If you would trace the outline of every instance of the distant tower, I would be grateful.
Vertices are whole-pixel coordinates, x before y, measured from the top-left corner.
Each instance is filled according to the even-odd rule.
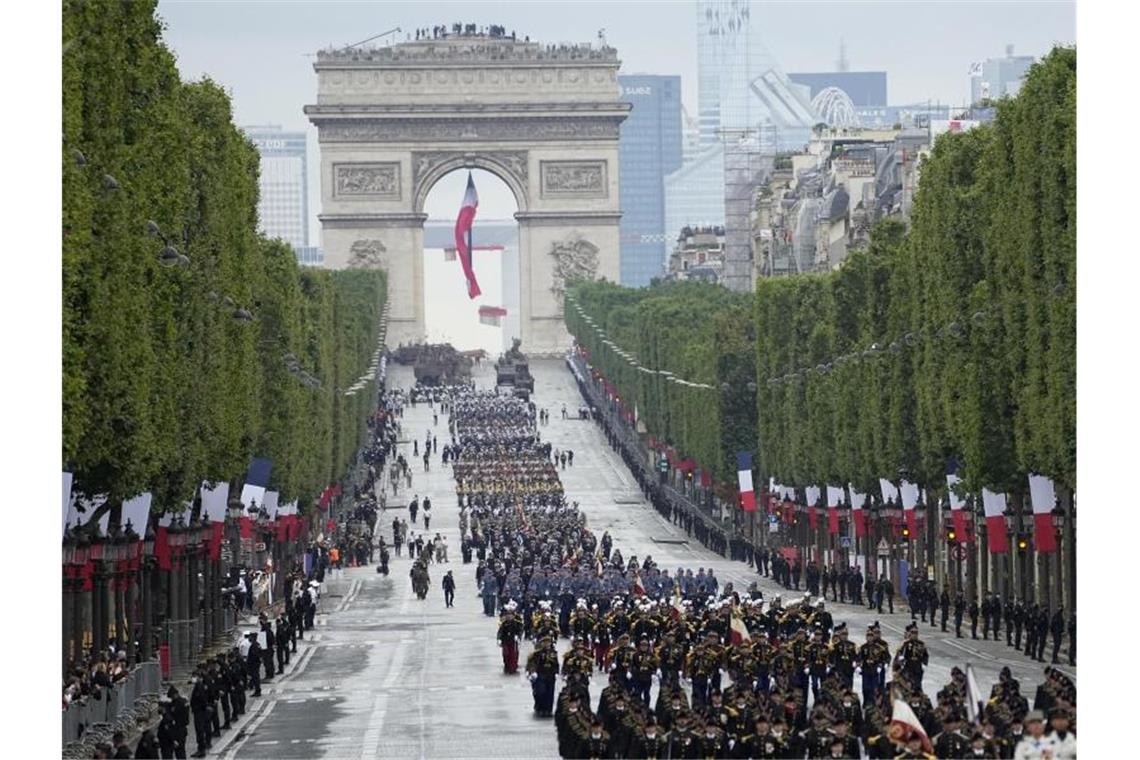
[[[845,43],[844,39],[841,37],[839,45],[839,57],[837,63],[837,71],[842,72],[847,72],[849,69],[848,59],[847,59]]]

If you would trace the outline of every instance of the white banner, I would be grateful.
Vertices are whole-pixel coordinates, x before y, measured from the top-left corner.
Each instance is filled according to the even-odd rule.
[[[982,492],[984,510],[987,517],[999,516],[1003,514],[1006,508],[1006,495],[1003,493],[994,493],[984,488]]]
[[[129,521],[134,532],[141,537],[145,535],[152,499],[151,492],[146,492],[122,503],[120,527],[125,529]]]
[[[901,496],[902,503],[904,510],[910,510],[914,509],[918,501],[919,495],[919,491],[918,486],[903,479],[900,484],[899,492]]]
[[[1043,476],[1030,474],[1029,478],[1030,494],[1034,514],[1048,514],[1054,509],[1056,502],[1055,491],[1053,482],[1050,478]]]
[[[885,503],[893,500],[897,506],[899,500],[899,492],[897,487],[887,479],[880,478],[880,485],[883,502]]]
[[[960,482],[960,478],[954,474],[948,474],[946,477],[947,481],[950,509],[956,511],[962,509],[965,505],[965,500],[955,492],[955,486]]]
[[[63,530],[61,537],[66,535],[68,527],[68,518],[70,510],[73,473],[62,472],[62,516]]]
[[[806,502],[809,507],[818,504],[820,496],[820,488],[815,486],[809,486],[805,488]]]
[[[202,507],[201,519],[216,522],[224,522],[226,515],[229,486],[227,482],[219,482],[212,490],[204,480],[201,487]]]
[[[835,487],[828,485],[827,488],[827,497],[828,507],[838,507],[843,502],[844,496],[843,489],[839,487]]]
[[[849,483],[848,488],[849,493],[853,510],[862,510],[866,496],[857,492],[853,487],[853,485]]]
[[[279,493],[275,491],[266,491],[264,498],[264,502],[265,508],[271,520],[276,519],[278,512],[278,505]]]
[[[249,509],[256,503],[256,510],[260,510],[263,507],[265,494],[265,488],[260,486],[244,484],[241,496],[241,501],[245,508],[244,512],[247,517],[252,516]]]

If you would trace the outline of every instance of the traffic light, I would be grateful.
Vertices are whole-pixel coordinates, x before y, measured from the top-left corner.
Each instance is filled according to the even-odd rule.
[[[946,538],[947,542],[953,544],[956,539],[956,530],[952,527],[948,527],[946,530]]]
[[[909,527],[903,526],[901,532],[901,536],[904,541],[909,541],[910,532]]]
[[[1028,548],[1029,542],[1027,536],[1024,534],[1019,534],[1017,544],[1019,550],[1024,551]]]

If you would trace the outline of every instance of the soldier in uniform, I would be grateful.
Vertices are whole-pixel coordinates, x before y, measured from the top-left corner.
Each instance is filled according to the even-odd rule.
[[[815,630],[815,640],[809,644],[805,653],[808,667],[813,701],[818,702],[820,698],[820,683],[827,675],[830,662],[830,648],[827,642],[824,630],[820,628]]]
[[[834,629],[835,639],[831,645],[828,657],[829,661],[830,671],[838,677],[844,689],[851,689],[855,669],[858,659],[858,649],[848,638],[848,631],[846,623],[841,623]]]
[[[737,757],[750,758],[757,760],[772,760],[779,758],[787,757],[785,741],[772,733],[768,716],[766,712],[760,711],[756,716],[753,722],[751,733],[744,735],[736,744],[735,749]]]
[[[950,604],[950,600],[948,587],[944,587],[940,599],[941,617],[940,619],[942,632],[946,632]]]
[[[835,718],[830,741],[830,753],[826,757],[856,759],[862,757],[860,742],[858,738],[850,733],[851,725],[846,715],[840,714]]]
[[[1025,655],[1031,659],[1035,658],[1036,648],[1037,648],[1036,631],[1037,604],[1033,603],[1027,606],[1025,614],[1026,643],[1025,650]]]
[[[694,738],[695,753],[689,756],[705,760],[715,758],[724,758],[728,756],[728,749],[726,737],[713,720],[709,719],[704,721],[703,731]]]
[[[581,743],[579,751],[571,756],[596,760],[607,759],[614,756],[611,752],[611,736],[605,732],[600,721],[596,718],[590,723],[590,732]]]
[[[929,654],[924,643],[920,640],[917,626],[913,623],[907,626],[906,638],[896,654],[895,662],[911,682],[913,688],[921,693],[924,668],[929,662]]]
[[[833,734],[829,728],[830,718],[826,711],[818,705],[812,714],[812,726],[800,733],[799,744],[811,758],[819,758],[826,757],[829,753],[830,740]],[[800,752],[797,757],[803,756]]]
[[[882,654],[876,640],[873,626],[868,626],[865,643],[859,647],[857,655],[857,663],[862,675],[862,698],[864,706],[872,704],[883,687],[880,677],[882,666]]]
[[[667,757],[668,741],[666,733],[662,731],[656,720],[652,715],[646,719],[644,726],[635,732],[629,745],[627,757],[645,760],[658,760]]]
[[[559,699],[559,711],[555,718],[555,722],[560,756],[566,758],[578,757],[580,744],[589,736],[590,719],[580,705],[579,695],[567,689]]]
[[[979,612],[979,606],[975,598],[972,597],[969,605],[968,612],[971,622],[972,639],[977,640],[977,628]]]
[[[944,730],[932,739],[936,755],[941,758],[963,758],[969,756],[970,738],[962,732],[965,716],[961,708],[953,705],[947,712],[942,722]]]
[[[659,665],[657,656],[650,647],[650,640],[646,637],[642,637],[638,643],[637,650],[631,658],[630,669],[632,685],[632,693],[641,700],[646,707],[650,706],[650,692],[653,676],[656,672]]]
[[[515,614],[515,604],[513,601],[505,605],[497,634],[497,640],[500,646],[505,674],[513,674],[517,672],[519,651],[518,646],[519,639],[522,634],[522,625]]]
[[[554,640],[549,637],[543,637],[539,642],[538,646],[529,656],[526,665],[526,670],[531,681],[535,713],[541,717],[548,717],[552,714],[553,706],[555,678],[560,670],[557,653],[554,646]]]
[[[981,604],[981,613],[983,621],[983,640],[988,640],[989,634],[992,610],[992,595],[987,595],[983,600]]]
[[[679,673],[684,668],[685,654],[684,646],[676,642],[676,634],[669,628],[664,634],[662,642],[656,651],[661,675],[661,685],[662,691],[679,686]]]

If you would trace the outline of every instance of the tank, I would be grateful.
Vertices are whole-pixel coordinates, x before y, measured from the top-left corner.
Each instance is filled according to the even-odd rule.
[[[463,384],[470,382],[472,361],[449,344],[427,344],[419,346],[414,361],[414,373],[417,383],[428,386]]]
[[[533,376],[529,373],[529,366],[527,356],[520,351],[521,340],[515,338],[511,350],[504,353],[496,363],[496,383],[499,388],[511,387],[519,394],[526,398],[533,392],[534,384]]]

